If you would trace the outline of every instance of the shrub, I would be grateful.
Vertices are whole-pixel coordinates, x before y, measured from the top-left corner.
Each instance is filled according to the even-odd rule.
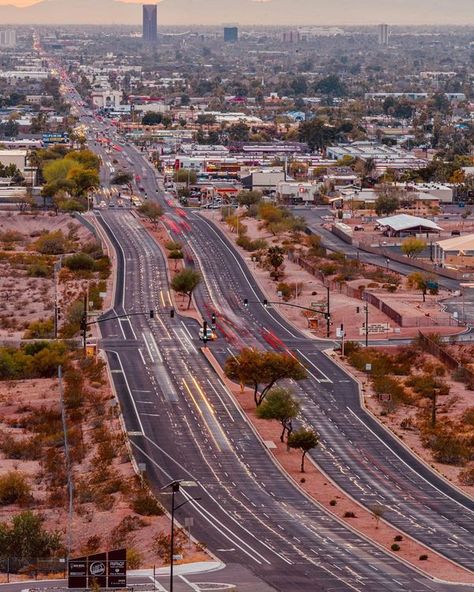
[[[337,272],[337,265],[330,263],[323,263],[319,268],[321,272],[324,276],[328,276],[333,275]]]
[[[282,282],[280,282],[277,286],[277,291],[280,292],[284,301],[288,301],[291,299],[292,295],[292,290],[290,285],[286,283]]]
[[[408,379],[405,384],[413,389],[415,392],[423,397],[431,397],[435,389],[437,389],[439,395],[449,395],[449,386],[431,374],[414,375]]]
[[[138,569],[141,567],[143,560],[142,556],[138,550],[132,547],[128,547],[126,551],[126,555],[127,565],[128,569]]]
[[[401,535],[397,535],[394,537],[394,541],[399,542],[403,540],[403,536]]]
[[[34,244],[35,249],[39,252],[43,254],[56,255],[65,253],[67,248],[67,242],[62,230],[52,232],[46,232],[41,235]]]
[[[463,485],[472,486],[474,485],[474,466],[470,466],[460,472],[459,476],[459,480]]]
[[[119,524],[114,528],[112,530],[110,536],[110,543],[112,548],[118,548],[122,546],[126,546],[130,534],[135,531],[147,525],[142,519],[137,516],[130,515],[123,518]]]
[[[412,402],[409,394],[397,380],[389,376],[373,376],[373,385],[374,389],[377,394],[385,394],[390,395],[394,403],[401,403],[408,404]]]
[[[5,544],[2,545],[2,555],[23,558],[32,558],[30,557],[43,558],[50,557],[62,550],[61,535],[57,532],[49,532],[44,529],[42,525],[43,520],[40,515],[34,514],[30,511],[25,511],[18,514],[13,517],[10,524],[4,522],[0,527],[0,536],[3,536]]]
[[[419,556],[419,560],[423,561],[428,559],[428,555],[426,554],[422,554]]]
[[[149,491],[144,489],[140,489],[135,496],[132,503],[132,509],[138,514],[145,516],[160,516],[164,514],[164,510],[158,502]]]
[[[434,458],[438,462],[449,464],[461,465],[470,459],[471,455],[470,448],[463,438],[454,432],[454,431],[441,430],[433,432],[423,437],[423,443],[432,449]]]
[[[10,471],[0,477],[0,505],[21,504],[27,504],[31,499],[31,489],[26,477],[23,473],[16,471]]]
[[[344,514],[344,517],[347,518],[356,518],[356,516],[354,512],[350,511],[346,511]]]
[[[330,499],[329,505],[332,506],[336,506],[337,504],[337,500],[333,499],[331,501]]]
[[[24,460],[38,460],[41,456],[42,448],[40,439],[37,437],[32,437],[19,439],[15,438],[9,434],[4,434],[0,440],[0,449],[7,459]]]
[[[35,263],[30,265],[27,269],[27,274],[29,277],[40,278],[44,278],[52,276],[52,271],[50,267],[45,264],[39,263]]]
[[[95,269],[95,262],[93,258],[89,255],[85,253],[76,253],[69,256],[64,259],[64,266],[68,268],[72,271],[91,271]]]
[[[158,533],[153,540],[152,549],[156,554],[160,558],[165,562],[169,562],[171,558],[171,538],[169,534],[163,533]],[[186,535],[182,529],[176,529],[174,532],[174,544],[173,555],[180,554],[182,551],[187,539]]]
[[[54,323],[53,319],[49,319],[42,321],[40,320],[31,322],[27,330],[24,335],[24,339],[36,339],[49,338],[53,337],[54,329]]]
[[[400,549],[400,545],[396,544],[398,543],[393,543],[391,546],[391,550],[395,552],[399,551]]]

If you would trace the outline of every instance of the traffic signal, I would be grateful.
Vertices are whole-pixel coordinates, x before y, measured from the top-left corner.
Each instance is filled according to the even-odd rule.
[[[172,307],[172,309],[170,309],[170,318],[174,318],[175,314],[175,311]]]
[[[247,298],[245,298],[244,301],[244,307],[247,308],[248,308],[248,306],[249,302]]]
[[[263,299],[263,306],[266,307],[268,306],[268,301],[267,299]]]
[[[152,319],[154,318],[154,310],[150,310],[149,313],[149,318]]]
[[[57,308],[57,320],[59,321],[61,318],[61,312],[60,308]]]
[[[356,313],[360,313],[360,308],[358,305],[356,308]]]
[[[208,329],[207,321],[204,320],[202,325],[203,333],[203,342],[206,343],[208,339],[207,334],[207,327]]]
[[[211,320],[212,324],[215,324],[216,322],[216,314],[214,313],[212,313]]]

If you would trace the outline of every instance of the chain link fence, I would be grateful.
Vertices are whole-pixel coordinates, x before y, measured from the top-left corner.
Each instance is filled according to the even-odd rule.
[[[4,557],[0,557],[0,574],[3,574],[3,580],[8,582],[12,576],[21,575],[25,575],[30,578],[39,579],[45,576],[56,574],[60,577],[65,577],[67,569],[67,557],[53,558],[48,559],[36,558]]]

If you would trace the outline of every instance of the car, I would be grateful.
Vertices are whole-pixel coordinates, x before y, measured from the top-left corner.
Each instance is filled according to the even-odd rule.
[[[207,327],[206,336],[206,341],[212,341],[218,338],[217,337],[217,336],[210,327]],[[199,330],[199,339],[204,342],[204,331],[202,327]]]

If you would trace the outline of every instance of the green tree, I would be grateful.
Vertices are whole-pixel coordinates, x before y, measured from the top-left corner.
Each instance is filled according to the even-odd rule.
[[[43,254],[56,255],[65,253],[67,248],[67,242],[66,238],[61,230],[48,232],[41,235],[35,242],[34,246],[37,251]]]
[[[304,465],[306,454],[318,445],[319,441],[319,437],[312,429],[300,428],[299,430],[292,432],[288,438],[288,445],[290,448],[299,449],[302,451],[301,466],[301,472],[304,473],[305,471]]]
[[[183,260],[184,259],[184,255],[182,251],[180,250],[172,250],[168,255],[169,260],[174,260],[175,264],[174,265],[174,270],[176,271],[178,263],[179,260]]]
[[[142,118],[142,124],[145,125],[157,125],[162,123],[163,119],[163,115],[160,113],[153,112],[149,111],[144,114]]]
[[[197,176],[195,170],[185,169],[184,168],[174,171],[174,181],[180,183],[195,184],[197,180]]]
[[[175,275],[171,282],[171,288],[176,292],[188,296],[188,302],[187,309],[191,307],[192,294],[194,290],[199,284],[201,280],[201,275],[196,271],[190,268],[186,268],[179,273]]]
[[[149,219],[153,223],[157,224],[159,219],[163,214],[163,209],[157,204],[153,202],[146,202],[141,205],[138,209],[139,213],[143,215]]]
[[[131,184],[133,180],[133,175],[129,172],[124,171],[120,171],[111,179],[111,183],[115,185],[126,185],[130,187]]]
[[[300,364],[297,358],[290,354],[270,351],[261,351],[254,348],[243,348],[237,356],[232,356],[226,360],[224,370],[230,380],[236,380],[242,385],[247,385],[252,387],[254,391],[254,400],[257,407],[264,401],[268,393],[277,382],[284,379],[303,380],[307,375],[306,369]]]
[[[27,504],[31,499],[31,488],[25,474],[14,470],[12,470],[0,476],[0,506],[15,504]]]
[[[54,556],[63,551],[62,541],[60,533],[56,531],[50,532],[44,529],[42,517],[29,511],[25,511],[12,517],[11,525],[5,522],[0,523],[0,556],[5,557],[11,556],[24,559],[37,558],[46,558]]]
[[[279,268],[283,265],[284,259],[284,251],[281,247],[273,246],[268,249],[265,258],[265,263],[270,267],[276,272],[277,272]]]
[[[241,191],[237,196],[237,200],[240,206],[246,206],[248,209],[252,205],[257,204],[261,201],[262,193],[258,191]]]
[[[399,198],[395,195],[379,195],[375,201],[375,210],[378,216],[387,216],[397,211],[400,207]]]
[[[424,240],[413,237],[409,237],[402,242],[401,248],[402,252],[409,258],[416,258],[420,254],[421,254],[426,247],[426,243]]]
[[[334,75],[329,75],[316,83],[315,88],[316,92],[319,92],[331,96],[344,97],[347,93],[347,89],[338,76]]]
[[[421,291],[423,298],[423,302],[427,301],[426,300],[426,295],[428,292],[432,295],[437,295],[439,290],[438,285],[434,276],[425,274],[421,272],[412,272],[407,278],[407,283],[408,287]]]
[[[284,437],[286,432],[290,436],[292,432],[292,420],[297,417],[300,407],[298,402],[294,400],[289,390],[284,388],[273,388],[268,394],[266,398],[263,402],[257,409],[256,413],[258,418],[270,420],[276,420],[280,422],[282,426],[282,431],[280,437],[281,442],[284,442]]]

